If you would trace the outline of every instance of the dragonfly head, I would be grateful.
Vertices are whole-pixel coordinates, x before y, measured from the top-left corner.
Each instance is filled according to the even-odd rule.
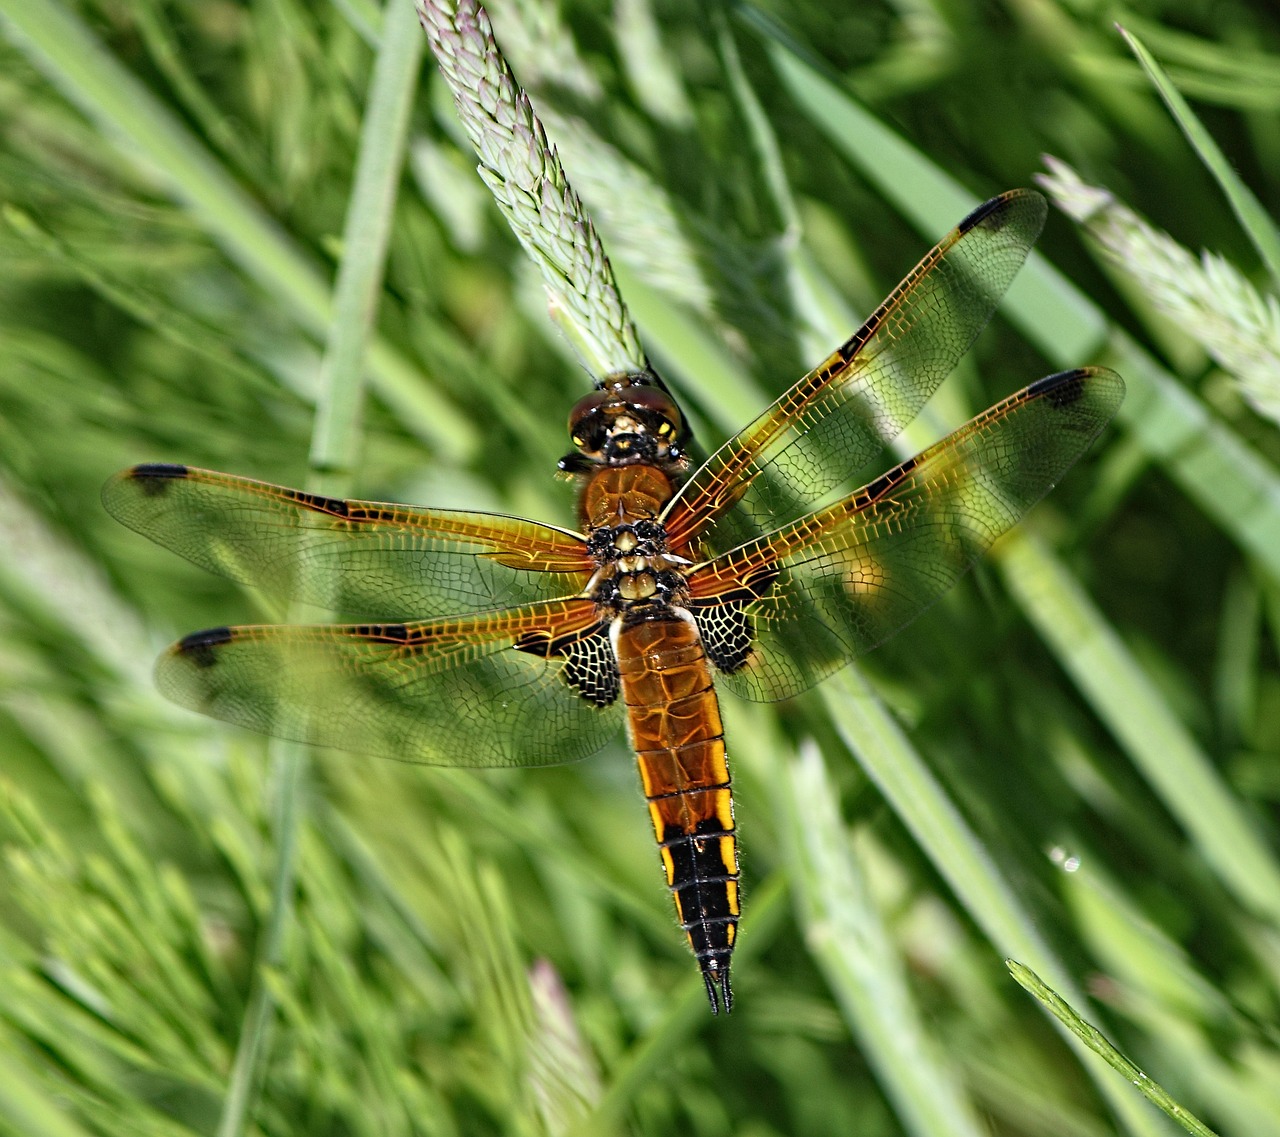
[[[584,458],[589,465],[621,465],[639,463],[663,465],[684,459],[683,448],[687,432],[681,413],[670,395],[658,387],[637,382],[631,376],[623,376],[579,400],[569,413],[569,434],[578,453],[561,462],[581,466]]]

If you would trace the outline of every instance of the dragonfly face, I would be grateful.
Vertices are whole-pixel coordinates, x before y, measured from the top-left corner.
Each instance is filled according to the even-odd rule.
[[[349,615],[362,623],[220,628],[187,636],[156,665],[159,689],[178,704],[267,734],[399,760],[465,767],[547,765],[579,759],[599,750],[624,720],[637,760],[666,878],[715,1011],[733,1005],[728,971],[740,912],[733,807],[717,687],[757,701],[793,696],[888,638],[930,606],[1086,451],[1122,402],[1123,382],[1104,368],[1084,368],[1047,377],[1010,396],[935,445],[856,490],[845,483],[913,418],[984,326],[1040,231],[1046,206],[1038,194],[1014,190],[983,204],[933,249],[851,338],[695,470],[689,471],[687,426],[672,397],[652,373],[611,376],[572,409],[572,452],[559,465],[580,481],[578,528],[571,530],[513,517],[334,499],[186,466],[145,464],[120,473],[103,489],[106,508],[125,524],[215,573]]]
[[[601,388],[580,399],[569,414],[569,436],[579,453],[562,459],[560,468],[585,473],[594,466],[634,464],[638,462],[683,471],[687,464],[683,451],[688,436],[681,412],[669,394],[655,385],[656,377],[646,373],[615,375],[605,380]]]

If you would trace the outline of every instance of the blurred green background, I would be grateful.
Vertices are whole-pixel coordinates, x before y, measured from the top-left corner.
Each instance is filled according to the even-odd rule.
[[[1033,967],[1173,1095],[1225,1136],[1280,1136],[1280,874],[1276,854],[1280,751],[1280,437],[1179,322],[1163,317],[1054,210],[1027,280],[931,406],[919,445],[1049,370],[1106,361],[1131,384],[1120,422],[980,570],[865,664],[789,705],[725,708],[738,800],[746,907],[731,1018],[713,1021],[666,896],[631,761],[621,741],[587,763],[549,770],[453,773],[322,753],[294,792],[273,781],[265,741],[166,706],[150,687],[150,662],[167,641],[200,627],[282,617],[262,600],[152,547],[105,516],[97,492],[110,472],[138,461],[181,461],[298,486],[306,480],[321,361],[382,14],[371,0],[0,0],[0,844],[0,1132],[19,1134],[985,1134],[1068,1137],[1175,1132],[1119,1076],[1081,1059],[1004,969],[1010,955]],[[1280,189],[1280,12],[1260,1],[945,0],[692,6],[663,0],[493,4],[497,36],[600,230],[646,347],[712,447],[838,344],[972,203],[1033,179],[1053,153],[1192,249],[1215,249],[1265,286],[1258,254],[1112,25],[1119,19],[1164,65],[1243,180],[1273,213]],[[439,75],[424,59],[395,210],[353,492],[360,497],[509,512],[569,524],[573,490],[553,477],[568,409],[591,382],[551,327],[537,278],[487,196]],[[278,962],[254,974],[273,908],[274,800],[298,793],[297,891]],[[240,1029],[255,991],[275,1008],[246,1045]]]

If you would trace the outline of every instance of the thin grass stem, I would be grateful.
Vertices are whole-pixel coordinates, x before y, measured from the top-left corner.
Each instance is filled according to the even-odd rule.
[[[1042,961],[1040,965],[1074,1001],[1083,1004],[1085,998],[1070,979],[1065,967],[1037,930],[1036,925],[960,813],[898,726],[856,671],[850,669],[826,683],[823,699],[836,727],[864,769],[992,944],[1004,953]],[[1101,1065],[1085,1057],[1084,1065],[1132,1135],[1156,1137],[1161,1133],[1151,1116],[1107,1077]],[[1011,951],[1005,944],[1022,945]]]
[[[95,39],[83,22],[53,0],[0,0],[0,11],[16,41],[31,59],[121,150],[183,204],[236,264],[266,292],[281,298],[307,333],[325,337],[331,322],[331,298],[320,269],[237,184],[205,146]],[[367,366],[378,393],[425,442],[444,454],[456,459],[469,453],[477,442],[473,426],[425,383],[417,366],[386,342],[375,341],[369,349]]]
[[[1151,1080],[1147,1074],[1117,1050],[1097,1028],[1087,1021],[1064,999],[1038,976],[1033,970],[1010,958],[1005,963],[1014,979],[1054,1015],[1070,1033],[1122,1075],[1146,1098],[1195,1137],[1216,1137],[1215,1133],[1177,1102],[1159,1085]]]
[[[1165,72],[1138,37],[1118,24],[1117,29],[1137,58],[1177,124],[1205,167],[1218,183],[1227,201],[1267,267],[1274,289],[1280,290],[1280,231],[1255,195],[1251,192]]]
[[[422,41],[411,6],[392,0],[384,21],[363,122],[352,191],[347,208],[342,260],[338,275],[313,428],[308,489],[339,496],[348,493],[360,446],[360,422],[367,351],[382,285],[397,189],[405,161],[409,116],[422,54]],[[291,919],[300,826],[305,818],[304,802],[309,760],[307,748],[292,742],[272,740],[270,756],[276,860],[269,913],[259,947],[254,980],[218,1129],[219,1137],[237,1137],[245,1131],[252,1104],[252,1093],[268,1053],[275,1004],[262,973],[282,961],[285,934]]]

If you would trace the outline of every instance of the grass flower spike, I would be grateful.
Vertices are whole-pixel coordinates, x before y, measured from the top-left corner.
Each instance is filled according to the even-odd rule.
[[[480,158],[478,170],[518,239],[542,273],[551,315],[588,369],[597,377],[619,372],[644,370],[647,363],[597,234],[552,147],[526,93],[516,83],[497,46],[487,14],[474,0],[463,0],[455,6],[439,0],[418,0],[418,11],[442,73],[451,90],[462,123]]]
[[[1071,167],[1055,158],[1045,157],[1051,173],[1040,178],[1040,183],[1066,213],[1085,226],[1112,262],[1139,283],[1151,302],[1201,345],[1213,360],[1238,380],[1242,394],[1259,413],[1280,424],[1280,301],[1272,294],[1260,292],[1234,265],[1219,255],[1203,251],[1199,258],[1164,232],[1158,230],[1119,201],[1108,190],[1086,184]]]

